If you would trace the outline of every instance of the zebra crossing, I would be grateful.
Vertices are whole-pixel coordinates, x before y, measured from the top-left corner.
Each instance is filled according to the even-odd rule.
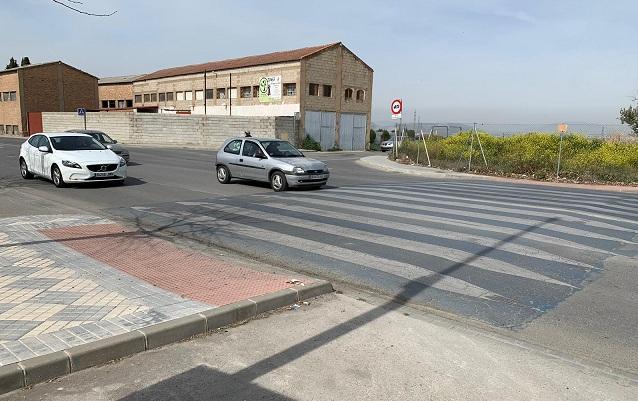
[[[504,327],[517,327],[544,314],[593,281],[601,274],[606,259],[616,256],[634,258],[638,252],[638,195],[483,182],[437,181],[360,186],[200,200],[115,210],[115,214],[135,219],[143,227],[153,227],[234,250],[274,264],[379,291],[400,300],[423,304]]]

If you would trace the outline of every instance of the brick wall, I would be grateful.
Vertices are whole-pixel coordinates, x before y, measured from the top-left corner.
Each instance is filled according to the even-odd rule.
[[[63,111],[74,111],[78,108],[99,109],[98,98],[98,89],[97,78],[62,63],[61,65],[63,84],[64,85],[63,92],[64,101],[63,106]]]
[[[104,84],[98,86],[98,91],[100,103],[100,108],[103,100],[116,100],[116,108],[117,106],[117,102],[123,100],[133,100],[133,83],[121,83],[119,84]]]
[[[254,137],[277,137],[294,139],[292,117],[259,117],[175,115],[127,112],[115,113],[87,113],[87,128],[101,130],[124,144],[133,144],[169,147],[185,147],[217,149],[225,139],[235,136],[241,136],[245,130],[250,130]],[[58,132],[70,129],[83,128],[83,119],[74,113],[45,113],[43,115],[43,127],[45,132]]]
[[[0,134],[2,135],[6,134],[5,127],[7,125],[12,126],[17,126],[20,133],[22,130],[22,124],[20,110],[20,104],[21,96],[19,88],[18,72],[11,73],[4,73],[0,74],[0,92],[7,92],[16,91],[16,101],[0,101]],[[10,129],[12,132],[13,128]]]
[[[232,87],[237,89],[237,98],[232,99],[233,114],[246,115],[247,110],[242,106],[260,106],[260,114],[265,115],[280,115],[281,110],[293,110],[293,108],[287,108],[275,107],[279,105],[292,105],[299,104],[300,66],[298,62],[242,68],[233,70],[207,73],[206,84],[207,89],[227,88]],[[142,103],[135,103],[135,107],[173,107],[179,110],[192,110],[198,113],[203,113],[204,100],[197,100],[194,92],[191,100],[184,100],[178,101],[175,96],[173,101],[159,102],[159,93],[204,90],[204,77],[203,73],[192,75],[187,75],[134,82],[133,87],[134,94],[139,95],[157,93],[157,102],[144,102],[142,96]],[[282,101],[270,103],[260,103],[258,98],[241,98],[241,87],[250,87],[259,85],[259,79],[266,76],[282,76]],[[207,100],[207,114],[223,115],[230,113],[230,106],[229,93],[226,93],[226,99],[218,99],[215,91],[214,98]],[[286,96],[283,87],[284,83],[295,83],[297,87],[297,96]],[[274,106],[272,112],[268,111],[268,106]]]

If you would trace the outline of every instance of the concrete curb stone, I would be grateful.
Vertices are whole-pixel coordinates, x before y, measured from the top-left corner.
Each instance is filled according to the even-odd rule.
[[[262,313],[290,305],[303,300],[332,292],[334,287],[327,281],[317,281],[306,285],[282,290],[212,309],[199,313],[82,345],[72,347],[66,350],[36,357],[0,367],[0,394],[6,393],[91,367],[104,364],[120,358],[203,334],[222,327],[248,320]]]

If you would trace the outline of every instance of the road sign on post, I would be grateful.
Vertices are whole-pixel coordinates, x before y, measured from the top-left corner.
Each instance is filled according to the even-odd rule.
[[[402,101],[401,99],[396,99],[391,102],[391,115],[392,119],[401,119],[401,115],[403,106]]]
[[[86,118],[86,109],[84,108],[77,108],[77,115],[83,117],[84,123],[84,127],[85,131],[87,129]]]

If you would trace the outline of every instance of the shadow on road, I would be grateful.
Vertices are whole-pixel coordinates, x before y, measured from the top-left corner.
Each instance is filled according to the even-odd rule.
[[[254,385],[253,381],[347,334],[397,309],[434,284],[453,272],[525,234],[533,231],[558,220],[557,218],[549,218],[503,239],[493,246],[484,249],[461,262],[455,264],[433,276],[423,276],[411,281],[403,287],[402,291],[390,300],[356,317],[344,322],[232,374],[223,373],[201,366],[170,378],[121,399],[121,401],[146,400],[209,400],[213,399],[236,400],[256,399],[279,400],[291,399]],[[192,227],[194,222],[180,222],[176,220],[164,229],[185,224]]]

